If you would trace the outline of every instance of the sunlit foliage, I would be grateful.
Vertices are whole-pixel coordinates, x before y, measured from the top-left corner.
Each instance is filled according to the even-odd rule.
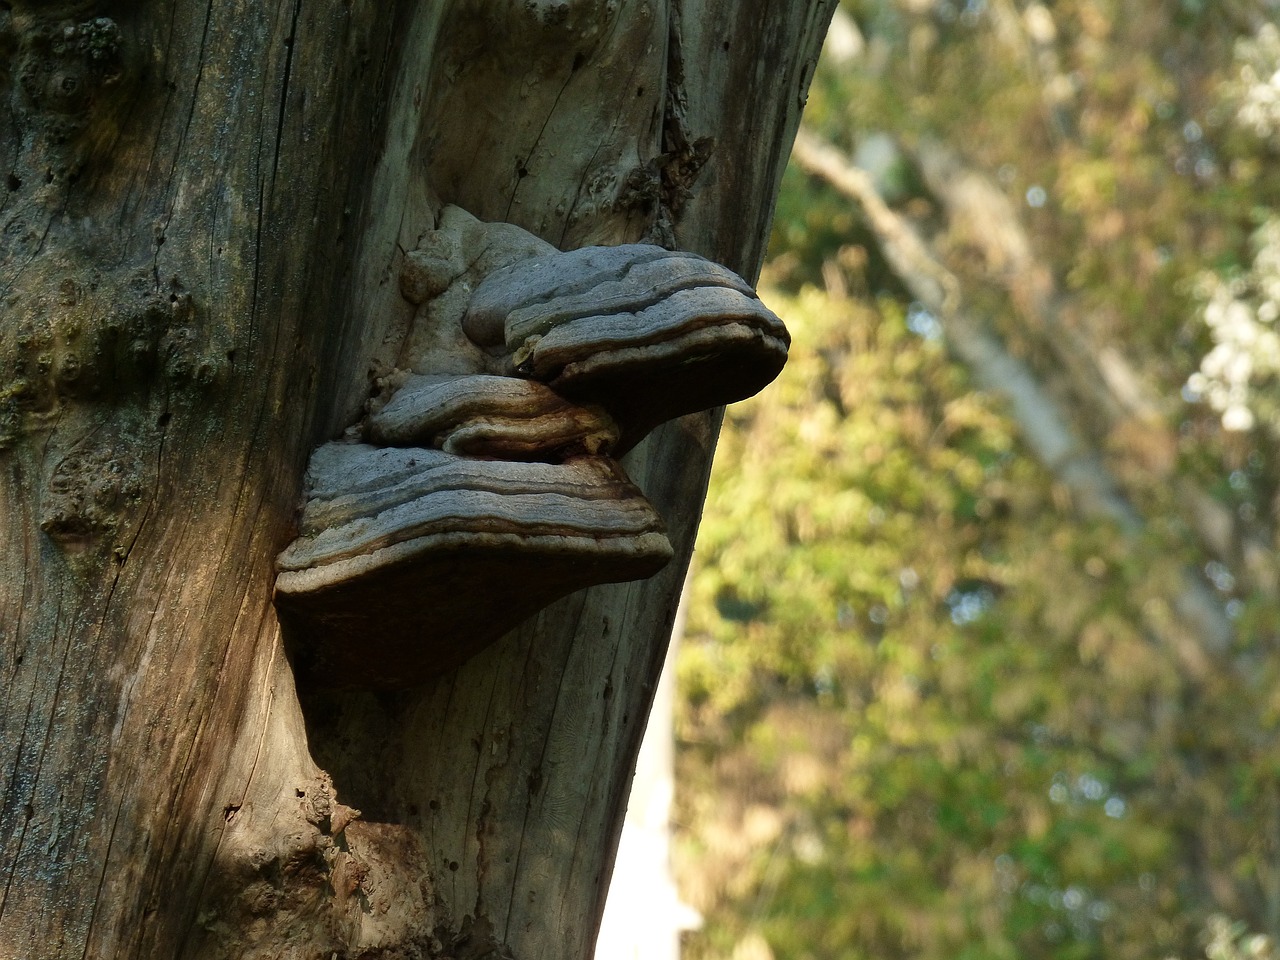
[[[1143,623],[1173,619],[1165,593],[1176,570],[1155,544],[1127,551],[1107,527],[1083,527],[1063,507],[1049,478],[1019,450],[1007,419],[968,384],[937,343],[910,332],[906,315],[890,298],[870,305],[807,289],[794,299],[773,295],[798,337],[794,360],[770,394],[732,410],[705,521],[680,676],[687,700],[680,729],[689,831],[687,893],[711,920],[692,956],[729,956],[738,940],[757,928],[778,957],[1147,957],[1152,943],[1171,949],[1194,936],[1183,831],[1249,810],[1280,757],[1261,770],[1257,748],[1233,742],[1218,713],[1257,707],[1233,674],[1221,678],[1190,636],[1176,650],[1156,647]],[[1243,748],[1225,783],[1197,782],[1200,770]]]
[[[1138,533],[1082,517],[1049,468],[1028,456],[1010,414],[947,355],[943,326],[905,294],[851,203],[793,169],[785,179],[766,296],[796,334],[792,360],[777,385],[729,411],[695,562],[688,631],[680,662],[679,857],[684,895],[707,919],[685,946],[690,960],[975,960],[1203,957],[1208,919],[1226,914],[1244,925],[1208,944],[1232,958],[1280,931],[1280,626],[1273,583],[1277,473],[1268,421],[1280,412],[1261,362],[1249,368],[1247,407],[1266,429],[1226,430],[1201,361],[1223,342],[1205,316],[1225,284],[1262,319],[1265,225],[1280,215],[1275,148],[1239,122],[1247,66],[1258,61],[1260,4],[1092,0],[1039,3],[854,0],[815,81],[807,121],[874,173],[881,193],[934,244],[992,327],[1052,385],[1060,373],[1051,340],[1068,334],[1127,356],[1153,402],[1141,421],[1081,416],[1079,431],[1100,447],[1146,521]],[[948,220],[911,157],[931,137],[962,153],[1013,201],[1051,288],[1052,311],[1027,306],[1039,294],[1011,283],[974,233]],[[1187,572],[1202,578],[1234,627],[1226,649],[1212,649],[1177,612]],[[1190,483],[1260,552],[1208,552],[1177,494]]]
[[[1254,257],[1247,270],[1225,277],[1210,273],[1204,277],[1204,320],[1210,331],[1214,345],[1188,380],[1188,388],[1194,397],[1202,397],[1221,415],[1224,429],[1248,432],[1258,424],[1259,416],[1270,429],[1280,429],[1280,405],[1275,398],[1277,378],[1280,373],[1280,332],[1276,331],[1280,313],[1280,217],[1268,219],[1253,236]]]
[[[1280,406],[1274,398],[1280,366],[1280,333],[1276,332],[1280,313],[1280,217],[1261,208],[1256,215],[1265,218],[1251,238],[1252,260],[1245,269],[1208,272],[1202,279],[1205,321],[1215,344],[1187,383],[1194,396],[1204,398],[1221,415],[1224,429],[1247,432],[1259,424],[1274,432],[1280,431]],[[1222,84],[1222,104],[1234,113],[1234,122],[1257,137],[1259,150],[1280,158],[1280,27],[1267,22],[1255,34],[1236,42],[1237,76]]]

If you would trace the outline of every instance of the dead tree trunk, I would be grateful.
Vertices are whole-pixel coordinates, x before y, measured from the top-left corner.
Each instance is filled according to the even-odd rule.
[[[263,3],[176,0],[51,2],[5,0],[0,10],[0,542],[0,958],[586,956],[590,953],[630,772],[688,560],[716,432],[713,412],[673,420],[627,456],[627,470],[667,522],[677,558],[652,580],[588,589],[554,604],[455,671],[404,692],[326,691],[296,680],[272,603],[273,559],[293,537],[307,454],[358,419],[374,378],[389,371],[414,308],[399,291],[402,262],[447,204],[522,227],[561,248],[649,239],[702,254],[752,279],[760,265],[771,205],[833,0],[592,0]],[[520,585],[496,582],[487,601],[505,605]]]

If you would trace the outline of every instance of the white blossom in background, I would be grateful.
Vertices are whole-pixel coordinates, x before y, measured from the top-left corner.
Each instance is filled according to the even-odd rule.
[[[1272,421],[1280,411],[1272,390],[1260,391],[1256,387],[1280,374],[1280,335],[1277,331],[1277,321],[1280,317],[1280,217],[1267,221],[1253,236],[1255,257],[1247,274],[1227,280],[1212,275],[1204,279],[1206,302],[1203,315],[1215,345],[1202,360],[1199,371],[1189,378],[1188,388],[1222,415],[1223,428],[1240,432],[1254,428],[1260,414]]]
[[[1211,274],[1204,278],[1201,292],[1205,303],[1203,317],[1215,344],[1186,384],[1192,397],[1204,400],[1221,415],[1224,429],[1247,432],[1261,420],[1280,432],[1280,401],[1276,399],[1275,380],[1280,373],[1280,336],[1277,332],[1277,321],[1280,317],[1280,217],[1271,217],[1257,231],[1252,238],[1253,262],[1244,274],[1228,278]],[[1236,123],[1265,140],[1280,141],[1280,27],[1267,23],[1251,38],[1238,41],[1235,53],[1239,69],[1236,79],[1224,85],[1223,96],[1234,107]]]
[[[1267,138],[1280,136],[1280,28],[1268,22],[1253,38],[1239,41],[1236,48],[1236,58],[1240,65],[1240,72],[1236,81],[1228,86],[1227,95],[1237,102],[1237,120],[1260,137]]]

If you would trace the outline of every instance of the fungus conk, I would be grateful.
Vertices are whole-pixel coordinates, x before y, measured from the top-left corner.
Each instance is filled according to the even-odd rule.
[[[785,362],[790,336],[742,277],[702,257],[643,244],[559,251],[509,224],[483,224],[457,208],[446,208],[437,227],[408,259],[401,290],[419,306],[392,393],[372,402],[355,441],[324,444],[311,457],[299,537],[279,556],[276,601],[300,667],[321,684],[384,688],[410,685],[456,666],[552,601],[586,586],[651,577],[673,556],[662,520],[616,461],[657,425],[678,416],[743,399],[772,381]]]

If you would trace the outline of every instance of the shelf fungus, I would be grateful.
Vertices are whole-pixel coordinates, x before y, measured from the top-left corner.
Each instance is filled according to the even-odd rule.
[[[673,555],[662,521],[616,460],[662,421],[750,396],[774,378],[786,360],[788,331],[738,275],[702,257],[639,244],[559,252],[509,224],[483,224],[456,208],[445,208],[438,228],[409,256],[414,273],[405,293],[418,307],[393,392],[372,403],[354,442],[325,444],[311,455],[300,535],[279,557],[275,599],[299,670],[324,685],[383,688],[406,687],[453,668],[553,601],[586,586],[644,578],[658,572]]]
[[[325,685],[391,688],[409,685],[456,666],[552,601],[589,585],[646,578],[666,565],[672,554],[662,522],[636,487],[606,458],[584,458],[561,464],[472,460],[436,450],[332,443],[318,449],[311,460],[301,534],[279,557],[275,600],[284,624],[322,641],[294,651],[300,669]]]
[[[548,387],[537,382],[493,375],[411,376],[382,409],[368,418],[367,436],[374,443],[389,446],[430,446],[457,455],[510,460],[556,460],[575,455],[592,455],[615,448],[619,437],[618,427],[602,407],[585,407],[569,402]]]
[[[487,350],[507,353],[512,374],[544,382],[567,398],[602,405],[624,429],[619,450],[629,449],[656,425],[681,415],[743,399],[759,391],[779,373],[786,359],[790,337],[780,319],[761,303],[751,286],[728,269],[698,256],[640,243],[611,247],[590,247],[529,257],[487,275],[472,295],[462,326],[470,339]]]

